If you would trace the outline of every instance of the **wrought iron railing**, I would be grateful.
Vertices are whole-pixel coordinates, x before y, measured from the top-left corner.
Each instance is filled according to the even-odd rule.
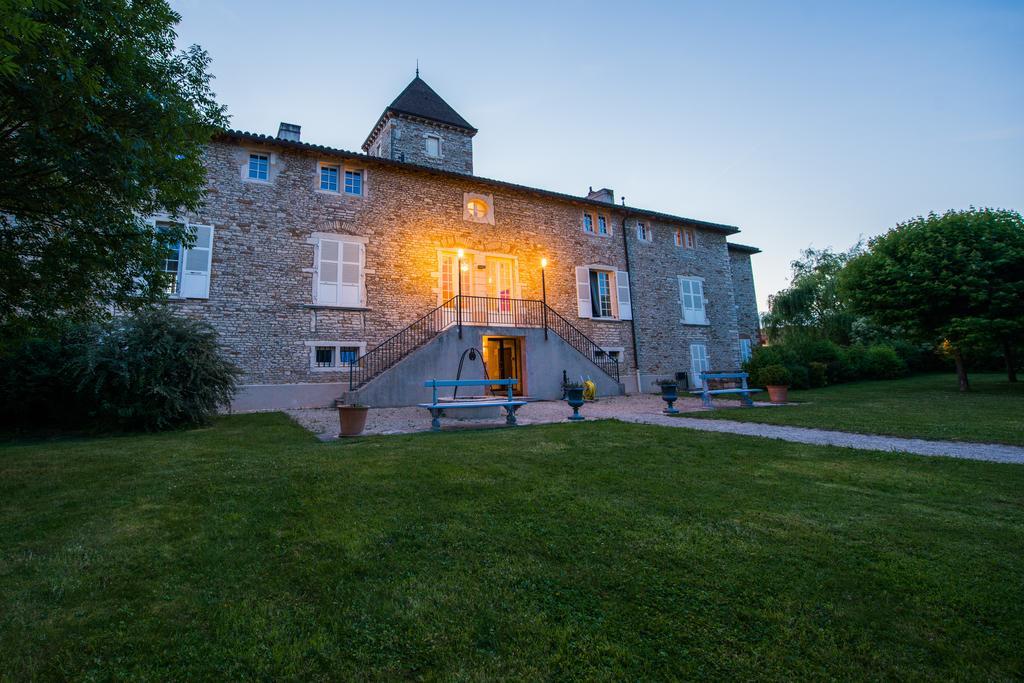
[[[456,295],[358,358],[350,365],[349,390],[361,387],[434,338],[449,327],[458,326],[460,337],[464,325],[484,325],[543,328],[546,334],[550,330],[591,361],[612,378],[619,381],[619,363],[582,332],[543,301],[503,298]]]

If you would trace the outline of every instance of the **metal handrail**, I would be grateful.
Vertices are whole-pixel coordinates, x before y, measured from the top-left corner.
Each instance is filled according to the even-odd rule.
[[[515,327],[541,327],[552,330],[567,343],[615,380],[619,381],[619,363],[603,351],[600,346],[543,301],[534,300],[456,295],[379,344],[349,364],[349,389],[353,390],[365,384],[391,367],[452,325],[478,325],[505,325]]]

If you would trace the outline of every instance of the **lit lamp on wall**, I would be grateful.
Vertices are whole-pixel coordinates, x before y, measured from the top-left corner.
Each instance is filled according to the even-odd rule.
[[[546,281],[545,274],[548,261],[545,257],[541,259],[542,279],[542,301],[543,305],[542,309],[543,313],[544,335],[546,341],[548,338],[547,310],[546,295]]]

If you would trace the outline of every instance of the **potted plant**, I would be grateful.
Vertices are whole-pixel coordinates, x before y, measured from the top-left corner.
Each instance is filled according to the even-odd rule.
[[[360,434],[364,431],[368,413],[368,406],[357,403],[351,404],[338,404],[341,431],[339,436],[344,437],[356,436]]]
[[[766,387],[772,404],[786,403],[788,399],[788,387],[791,382],[791,376],[789,370],[784,366],[780,364],[776,364],[763,367],[758,375],[758,383]]]
[[[673,406],[674,402],[678,400],[678,381],[673,379],[664,379],[658,380],[653,384],[660,387],[662,399],[669,405],[664,412],[667,414],[676,414],[680,411]]]
[[[568,405],[573,408],[573,415],[569,416],[568,420],[577,421],[586,419],[578,413],[579,408],[584,405],[584,399],[583,395],[585,386],[581,383],[571,382],[564,382],[563,387]]]

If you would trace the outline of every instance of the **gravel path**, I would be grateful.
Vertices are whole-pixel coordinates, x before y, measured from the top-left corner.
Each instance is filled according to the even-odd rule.
[[[645,394],[604,398],[584,406],[580,412],[589,419],[617,419],[628,422],[770,438],[799,443],[840,446],[858,449],[905,452],[928,456],[940,456],[1008,463],[1024,464],[1024,447],[993,444],[925,440],[733,421],[667,416],[661,412],[665,405],[659,396]],[[414,407],[371,409],[364,434],[369,435],[394,434],[430,431],[430,417],[426,410]],[[325,440],[337,439],[339,428],[337,410],[307,409],[286,411],[300,424]],[[572,411],[563,401],[539,401],[523,406],[517,413],[520,425],[562,422]],[[442,419],[443,429],[472,428],[503,426],[504,417],[485,420],[468,420]],[[699,399],[683,398],[675,404],[683,412],[703,410]]]

